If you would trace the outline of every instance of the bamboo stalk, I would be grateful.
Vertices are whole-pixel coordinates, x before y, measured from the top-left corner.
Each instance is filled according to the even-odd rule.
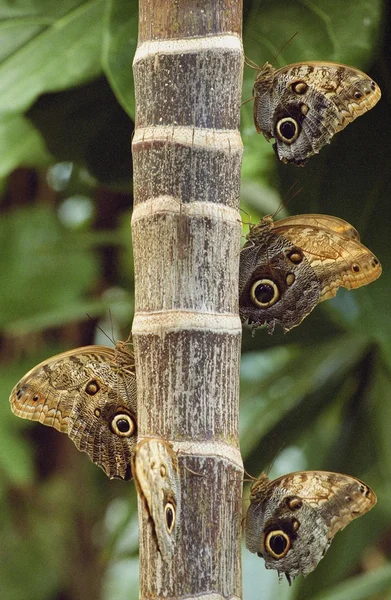
[[[190,598],[213,594],[213,599],[241,597],[241,563],[240,559],[242,466],[238,436],[239,374],[241,327],[238,315],[238,274],[241,228],[238,210],[242,145],[238,131],[243,59],[241,39],[242,2],[227,0],[199,2],[186,0],[178,2],[140,0],[139,37],[134,63],[137,116],[133,147],[135,205],[132,220],[135,272],[135,313],[133,332],[137,374],[139,437],[160,436],[172,442],[178,454],[181,482],[181,504],[180,525],[175,554],[170,563],[163,561],[157,549],[151,524],[140,513],[140,598]]]

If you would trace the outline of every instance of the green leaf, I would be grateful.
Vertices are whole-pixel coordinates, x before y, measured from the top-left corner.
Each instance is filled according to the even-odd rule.
[[[391,564],[387,564],[381,567],[365,573],[356,577],[351,578],[329,590],[313,596],[312,600],[362,600],[374,598],[376,594],[381,594],[381,598],[387,598],[384,594],[386,592],[389,598],[391,594]]]
[[[82,0],[63,0],[59,3],[52,0],[19,0],[16,2],[11,2],[7,1],[0,4],[0,34],[1,38],[0,55],[0,62],[2,62],[9,56],[15,53],[27,43],[31,39],[50,26],[59,19],[82,4]]]
[[[97,259],[91,250],[86,250],[83,246],[83,233],[65,231],[59,224],[53,211],[46,208],[37,206],[3,214],[0,223],[0,242],[2,250],[0,258],[0,265],[2,276],[2,293],[0,297],[0,328],[9,328],[14,321],[19,321],[22,315],[24,319],[44,315],[53,310],[67,309],[81,300],[91,287],[97,275]]]
[[[366,348],[366,342],[362,339],[349,337],[324,343],[318,346],[302,347],[283,347],[252,355],[248,353],[242,357],[241,410],[240,420],[241,426],[241,447],[243,456],[247,455],[257,447],[259,440],[278,428],[284,431],[284,442],[288,443],[290,439],[289,435],[311,426],[316,414],[321,411],[340,381],[362,356]],[[261,452],[260,454],[265,462],[271,457]],[[295,416],[288,421],[281,425],[291,414]],[[250,377],[245,375],[250,372]]]
[[[377,47],[379,34],[382,26],[383,8],[383,0],[359,0],[353,3],[344,3],[343,7],[338,0],[300,0],[293,2],[282,0],[265,0],[261,3],[254,3],[254,7],[246,17],[244,31],[244,49],[250,59],[261,65],[268,61],[281,66],[294,62],[319,60],[341,62],[363,68],[368,66],[372,51]]]
[[[0,170],[0,178],[8,175],[12,170],[21,165],[26,166],[40,166],[48,163],[53,159],[47,151],[44,143],[41,137],[34,127],[21,115],[17,114],[12,116],[8,115],[0,119],[0,153],[1,157]]]
[[[110,0],[107,4],[107,16],[103,39],[103,67],[106,75],[118,100],[130,117],[134,120],[135,112],[134,85],[132,71],[132,63],[137,44],[138,16],[137,4],[136,0]]]
[[[16,49],[0,64],[0,78],[2,85],[2,93],[0,97],[0,113],[19,112],[29,107],[38,96],[44,92],[59,90],[82,83],[97,76],[101,71],[102,24],[105,5],[104,0],[92,0],[73,8],[66,14],[57,19],[55,16],[51,24]]]

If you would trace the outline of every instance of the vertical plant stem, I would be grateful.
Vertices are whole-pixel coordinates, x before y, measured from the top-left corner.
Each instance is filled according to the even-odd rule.
[[[190,598],[213,594],[213,599],[241,597],[241,565],[240,556],[242,465],[238,437],[239,377],[241,326],[238,315],[238,273],[241,227],[238,210],[242,145],[238,129],[242,79],[241,2],[233,0],[197,1],[140,0],[139,37],[134,63],[137,116],[133,147],[135,205],[132,219],[135,271],[135,312],[133,335],[137,372],[139,437],[160,436],[172,442],[178,454],[182,491],[180,528],[175,555],[169,565],[162,560],[153,537],[151,523],[140,517],[140,598]]]

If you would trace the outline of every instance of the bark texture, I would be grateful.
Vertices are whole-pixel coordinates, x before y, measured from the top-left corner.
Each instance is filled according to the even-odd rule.
[[[194,1],[140,0],[139,41],[134,63],[137,116],[133,147],[135,205],[132,220],[135,273],[135,314],[133,334],[137,373],[139,437],[161,437],[171,442],[178,453],[181,481],[181,504],[180,529],[174,557],[170,563],[164,562],[158,552],[151,524],[140,511],[140,598],[233,598],[241,596],[241,568],[240,555],[242,468],[238,437],[239,373],[241,326],[238,315],[238,275],[241,227],[238,213],[242,146],[238,130],[242,79],[241,2],[234,0]]]

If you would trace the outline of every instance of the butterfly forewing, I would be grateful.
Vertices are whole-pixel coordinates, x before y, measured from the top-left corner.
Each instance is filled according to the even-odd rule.
[[[87,453],[93,462],[99,465],[110,478],[115,477],[126,479],[130,478],[130,457],[137,438],[137,416],[136,385],[133,356],[120,342],[114,350],[103,346],[86,346],[57,355],[41,363],[28,372],[13,389],[10,398],[11,408],[18,416],[41,422],[69,435],[79,450]]]
[[[288,65],[277,70],[267,63],[258,71],[254,86],[254,121],[257,132],[263,134],[267,140],[275,139],[274,147],[278,157],[282,162],[295,164],[299,166],[303,166],[309,157],[319,152],[324,145],[330,142],[332,137],[359,116],[371,109],[377,103],[381,96],[380,88],[369,76],[355,68],[336,63],[326,62],[305,62]]]
[[[271,481],[263,472],[252,486],[250,497],[250,502],[245,521],[245,539],[247,548],[265,559],[266,568],[277,570],[279,574],[285,574],[289,582],[298,575],[306,575],[314,570],[328,548],[335,534],[353,520],[369,511],[376,504],[376,496],[368,486],[356,478],[341,474],[324,471],[301,471],[283,476]]]
[[[270,216],[264,217],[261,222],[251,227],[240,256],[239,287],[239,308],[241,319],[256,327],[266,323],[271,334],[277,322],[287,331],[300,324],[319,302],[335,296],[339,287],[354,289],[375,281],[381,275],[381,264],[373,253],[360,242],[358,233],[347,221],[327,215],[310,214],[291,217],[274,222]]]

